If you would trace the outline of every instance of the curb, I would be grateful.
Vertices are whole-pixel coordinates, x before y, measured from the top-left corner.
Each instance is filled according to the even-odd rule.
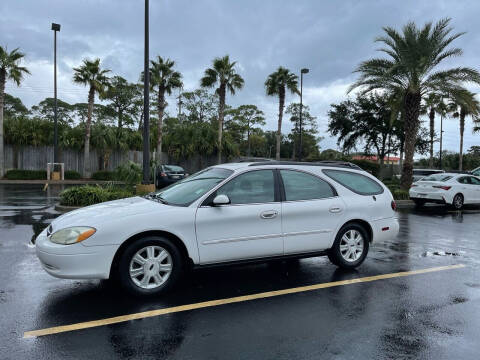
[[[82,206],[67,206],[61,205],[58,203],[56,203],[54,207],[55,210],[60,212],[64,213],[84,207]]]
[[[396,204],[397,204],[397,208],[402,209],[414,208],[415,207],[415,203],[411,200],[395,200]]]

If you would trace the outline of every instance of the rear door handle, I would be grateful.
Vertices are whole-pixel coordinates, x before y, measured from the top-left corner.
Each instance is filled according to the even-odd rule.
[[[278,212],[274,210],[268,210],[270,211],[265,211],[260,214],[260,217],[263,219],[271,219],[275,218],[278,214]]]
[[[329,208],[329,211],[332,213],[338,213],[342,211],[342,208],[338,206],[333,206]]]

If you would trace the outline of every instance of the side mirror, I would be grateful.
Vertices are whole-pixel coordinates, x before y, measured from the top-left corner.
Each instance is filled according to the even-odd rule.
[[[225,205],[230,204],[230,200],[228,196],[223,194],[219,194],[221,195],[217,195],[213,200],[213,205],[216,206]]]

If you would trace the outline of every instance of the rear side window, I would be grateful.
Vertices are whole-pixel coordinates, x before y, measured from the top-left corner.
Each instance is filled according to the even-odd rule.
[[[335,192],[329,184],[323,180],[313,175],[297,171],[287,170],[280,170],[280,172],[284,186],[286,201],[306,200],[327,198],[336,196]]]
[[[383,187],[378,183],[374,180],[364,175],[357,173],[338,170],[322,170],[325,174],[337,182],[354,192],[358,194],[365,195],[374,195],[383,193],[384,191]]]

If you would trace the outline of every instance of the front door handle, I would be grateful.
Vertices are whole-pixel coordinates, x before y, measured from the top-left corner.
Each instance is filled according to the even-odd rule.
[[[275,218],[278,214],[278,212],[274,210],[268,210],[270,211],[265,211],[260,214],[260,217],[263,219],[271,219]]]
[[[338,206],[333,206],[329,208],[329,211],[332,213],[338,213],[342,211],[342,208]]]

